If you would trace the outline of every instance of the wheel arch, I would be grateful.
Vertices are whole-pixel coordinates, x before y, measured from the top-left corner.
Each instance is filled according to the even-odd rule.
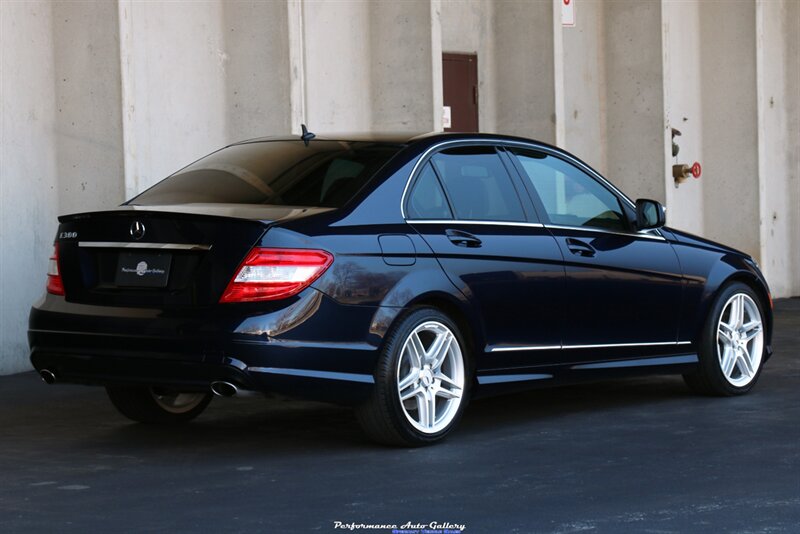
[[[478,318],[469,312],[465,305],[446,293],[429,293],[412,300],[409,304],[409,310],[421,307],[432,307],[441,311],[455,322],[469,349],[473,358],[473,366],[477,356],[482,352],[481,348],[484,344],[483,326]]]
[[[373,319],[370,331],[377,334],[382,338],[378,350],[382,350],[387,340],[387,334],[408,314],[421,307],[432,307],[442,312],[454,321],[475,359],[482,352],[482,348],[485,344],[485,337],[483,333],[483,326],[479,317],[470,310],[470,306],[466,299],[441,290],[435,290],[420,294],[407,301],[402,307],[379,307]]]
[[[772,309],[772,298],[767,288],[761,280],[755,275],[747,271],[736,271],[723,280],[717,287],[714,293],[714,297],[711,302],[715,301],[717,297],[726,286],[735,282],[740,282],[752,289],[759,299],[764,313],[764,320],[767,324],[765,329],[766,339],[766,345],[771,347],[772,322],[773,324]]]
[[[755,292],[763,308],[766,336],[765,343],[770,354],[771,348],[771,338],[773,321],[771,296],[765,282],[758,272],[742,261],[740,265],[733,266],[726,262],[717,263],[718,267],[712,270],[706,281],[706,291],[699,304],[698,313],[695,317],[691,339],[697,342],[702,333],[709,314],[714,304],[721,293],[729,284],[736,282],[742,283]],[[724,271],[722,266],[727,267]]]

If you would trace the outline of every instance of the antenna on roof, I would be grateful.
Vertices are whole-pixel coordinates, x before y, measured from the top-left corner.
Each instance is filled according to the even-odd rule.
[[[309,132],[306,125],[305,124],[301,124],[302,132],[301,138],[306,146],[308,146],[310,141],[316,137],[314,133]]]

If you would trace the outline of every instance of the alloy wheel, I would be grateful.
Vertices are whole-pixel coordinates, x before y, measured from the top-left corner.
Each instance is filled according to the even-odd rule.
[[[736,293],[728,299],[720,316],[717,329],[717,355],[721,371],[726,380],[733,386],[740,387],[748,385],[757,375],[761,361],[763,349],[763,339],[764,335],[762,318],[758,306],[750,296],[744,293]]]
[[[426,434],[434,434],[448,427],[456,416],[464,394],[465,371],[464,358],[457,338],[447,326],[437,321],[426,321],[415,328],[408,336],[403,344],[398,362],[396,376],[397,390],[404,415],[415,429]]]

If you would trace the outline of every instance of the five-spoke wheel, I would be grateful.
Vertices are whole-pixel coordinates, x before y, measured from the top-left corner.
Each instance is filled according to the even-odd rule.
[[[466,405],[470,388],[469,379],[471,375],[466,347],[456,324],[439,310],[425,307],[418,308],[399,320],[387,337],[375,375],[376,384],[370,399],[356,410],[359,421],[367,434],[379,442],[396,445],[423,445],[439,441],[456,425]]]
[[[464,362],[462,353],[455,335],[446,325],[436,321],[429,321],[420,325],[409,334],[402,348],[397,367],[397,389],[403,412],[410,423],[418,430],[426,434],[435,434],[448,426],[457,413],[463,396],[464,386]]]
[[[724,307],[718,323],[717,334],[717,354],[721,370],[727,381],[734,386],[740,387],[749,384],[755,377],[760,366],[763,349],[763,327],[761,314],[755,301],[746,293],[736,293],[728,299]]]
[[[760,373],[763,360],[764,346],[764,316],[760,299],[750,287],[737,281],[723,288],[714,303],[705,325],[702,337],[698,344],[700,363],[696,372],[684,376],[687,383],[692,389],[700,393],[718,395],[735,395],[745,393],[754,385]]]

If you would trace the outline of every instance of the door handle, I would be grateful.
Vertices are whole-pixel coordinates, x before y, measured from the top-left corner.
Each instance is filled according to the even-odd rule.
[[[589,244],[577,239],[569,238],[566,241],[568,249],[574,254],[585,257],[595,257],[596,250]]]
[[[460,246],[473,248],[481,246],[482,242],[480,239],[470,233],[459,230],[447,229],[445,232],[448,239],[455,245]]]

